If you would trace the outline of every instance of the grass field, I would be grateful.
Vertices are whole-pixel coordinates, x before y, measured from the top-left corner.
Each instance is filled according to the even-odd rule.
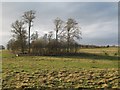
[[[119,88],[118,85],[118,79],[120,78],[118,72],[118,62],[119,64],[118,55],[118,48],[114,47],[109,47],[111,48],[104,48],[84,49],[80,49],[80,54],[79,54],[75,56],[74,55],[70,56],[21,56],[17,57],[13,54],[6,50],[5,49],[2,53],[2,78],[3,80],[2,85],[3,89],[11,88],[11,90],[15,89],[16,88],[22,90],[23,88],[27,90],[31,88],[35,90],[39,90],[40,89],[44,90],[48,89],[55,90],[66,88],[69,90],[71,87],[71,89],[90,88]]]

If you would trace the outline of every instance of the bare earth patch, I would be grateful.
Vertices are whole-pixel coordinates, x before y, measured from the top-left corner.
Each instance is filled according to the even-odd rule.
[[[120,79],[117,69],[89,69],[91,70],[79,69],[81,70],[73,71],[63,70],[57,71],[41,70],[37,70],[32,73],[25,72],[24,70],[19,72],[15,71],[7,70],[9,71],[3,72],[4,77],[3,78],[3,89],[11,88],[14,89],[26,89],[26,90],[31,88],[32,89],[51,89],[63,89],[65,88],[70,89],[70,88],[74,89],[87,88],[119,88],[118,85],[118,79]]]

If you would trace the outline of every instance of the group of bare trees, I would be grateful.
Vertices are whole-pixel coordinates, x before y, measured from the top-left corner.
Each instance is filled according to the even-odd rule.
[[[10,50],[15,51],[19,51],[17,52],[21,51],[21,53],[24,53],[28,48],[28,53],[30,53],[30,32],[34,18],[35,18],[35,11],[31,10],[30,11],[24,12],[24,13],[21,20],[17,20],[13,23],[12,24],[11,26],[12,30],[11,30],[13,33],[13,38],[10,40],[9,41],[7,45],[7,48]],[[28,35],[27,37],[26,26],[28,27],[28,32],[29,30]],[[27,39],[28,37],[28,41],[27,43]]]
[[[13,23],[12,24],[13,39],[10,40],[7,45],[7,48],[10,50],[19,52],[23,53],[27,52],[26,53],[37,55],[52,55],[64,53],[76,53],[79,48],[78,49],[79,44],[75,41],[81,39],[81,33],[80,28],[78,24],[75,19],[70,18],[65,22],[59,18],[57,17],[54,21],[54,25],[55,27],[53,31],[49,31],[49,32],[40,37],[39,36],[37,30],[35,33],[31,34],[30,35],[31,29],[31,28],[33,25],[33,21],[35,18],[35,11],[31,10],[23,13],[25,14],[22,16],[22,20],[17,20]],[[27,30],[28,29],[28,33],[27,35]],[[27,28],[25,27],[29,27]],[[27,39],[28,37],[28,41]]]

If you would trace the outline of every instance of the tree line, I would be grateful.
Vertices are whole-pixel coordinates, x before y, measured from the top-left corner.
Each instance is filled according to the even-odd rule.
[[[4,50],[6,48],[2,45],[0,45],[0,50]]]
[[[11,31],[13,34],[13,38],[8,41],[7,48],[9,50],[11,50],[16,53],[20,53],[24,54],[24,53],[36,55],[54,55],[58,54],[73,53],[77,53],[79,49],[79,45],[77,41],[81,39],[81,33],[80,29],[79,24],[76,20],[72,18],[68,18],[67,21],[64,21],[57,17],[58,18],[54,19],[54,30],[47,33],[40,37],[37,31],[31,34],[31,29],[33,25],[34,21],[35,17],[36,18],[35,14],[37,13],[33,10],[29,10],[31,11],[24,12],[24,14],[22,16],[21,20],[17,20],[13,23],[12,23],[11,27]],[[28,30],[28,34],[27,32]]]

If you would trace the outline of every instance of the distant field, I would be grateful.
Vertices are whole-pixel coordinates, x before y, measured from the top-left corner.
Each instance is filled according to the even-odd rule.
[[[23,56],[17,57],[13,54],[6,50],[3,51],[2,56],[2,67],[3,89],[7,88],[11,88],[13,89],[18,88],[16,89],[27,88],[32,88],[36,90],[38,88],[50,90],[49,89],[52,88],[51,90],[53,90],[57,88],[77,88],[75,89],[82,88],[118,88],[118,79],[120,78],[118,72],[118,61],[119,63],[118,56],[118,48],[112,47],[108,48],[104,48],[84,49],[80,49],[80,54],[79,54],[75,56],[29,56]]]

